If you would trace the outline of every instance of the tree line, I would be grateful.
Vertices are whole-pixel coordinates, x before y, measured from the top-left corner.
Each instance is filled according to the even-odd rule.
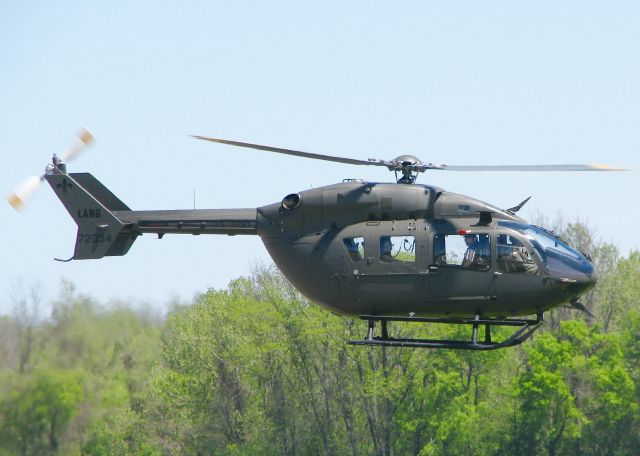
[[[344,341],[363,337],[365,327],[361,320],[335,316],[304,299],[273,267],[259,267],[249,276],[234,280],[225,290],[209,290],[187,305],[175,305],[166,317],[124,306],[102,306],[66,282],[49,318],[38,320],[30,311],[39,298],[34,294],[14,300],[15,314],[0,318],[0,454],[187,454],[242,455],[250,454],[319,455],[506,455],[517,454],[634,455],[640,453],[640,302],[640,252],[620,256],[614,245],[595,241],[585,224],[571,223],[556,227],[569,242],[594,256],[601,278],[598,285],[583,301],[589,313],[561,308],[552,311],[540,331],[521,346],[489,352],[348,346]],[[438,325],[436,329],[396,323],[389,326],[391,336],[468,338],[468,329]]]

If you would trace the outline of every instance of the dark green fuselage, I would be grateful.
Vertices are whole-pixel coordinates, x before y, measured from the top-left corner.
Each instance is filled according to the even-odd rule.
[[[536,230],[512,213],[468,197],[417,184],[370,183],[354,180],[289,195],[281,202],[253,209],[132,211],[89,173],[65,173],[63,169],[52,168],[46,178],[79,227],[73,259],[92,259],[126,254],[137,236],[144,233],[259,235],[276,264],[293,285],[314,302],[338,314],[348,315],[437,316],[494,316],[527,315],[544,311],[575,299],[594,285],[597,277],[590,259],[552,236]],[[462,254],[447,254],[447,260],[438,250],[464,233],[474,235],[475,239],[486,241],[481,253],[482,267],[465,267],[460,263]],[[384,238],[401,239],[411,250],[386,262],[381,248]],[[518,264],[518,271],[504,265],[515,253],[526,254],[527,262]],[[359,245],[359,254],[348,249],[355,239]]]
[[[499,233],[517,236],[512,230],[497,226],[500,220],[527,223],[519,217],[477,200],[424,185],[378,184],[352,181],[301,192],[299,208],[286,210],[280,203],[257,208],[257,231],[277,266],[300,291],[312,300],[338,314],[366,315],[473,315],[477,313],[488,316],[528,315],[549,309],[576,297],[592,287],[596,279],[595,274],[575,273],[556,278],[548,271],[539,256],[532,256],[538,270],[532,274],[499,272],[496,263],[498,256],[496,242],[491,243],[490,264],[481,270],[435,264],[434,239],[437,235],[453,235],[461,231],[488,234],[494,240]],[[415,240],[414,262],[386,262],[381,260],[379,239],[384,236],[412,236]],[[363,237],[365,245],[363,259],[353,259],[342,240]],[[482,222],[480,213],[486,213]]]

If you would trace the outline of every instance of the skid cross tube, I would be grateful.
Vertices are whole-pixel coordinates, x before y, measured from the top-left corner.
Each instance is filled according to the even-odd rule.
[[[543,313],[538,313],[535,319],[482,318],[478,313],[472,318],[438,318],[361,315],[360,318],[368,322],[367,336],[361,340],[353,340],[347,342],[352,345],[387,346],[422,348],[441,348],[475,350],[491,350],[518,345],[528,339],[541,325],[543,321]],[[397,338],[389,337],[387,327],[388,321],[414,322],[419,323],[438,323],[472,325],[471,340],[423,339]],[[491,337],[491,326],[510,326],[519,327],[511,336],[500,342],[493,341]],[[481,324],[485,326],[485,336],[482,342],[478,342],[478,328]],[[381,336],[375,336],[375,329],[376,321],[381,322]]]

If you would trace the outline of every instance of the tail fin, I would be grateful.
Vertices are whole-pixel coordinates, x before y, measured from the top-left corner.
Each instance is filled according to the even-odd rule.
[[[129,232],[127,225],[123,223],[114,215],[113,211],[126,211],[131,210],[93,176],[88,173],[72,173],[68,174],[55,173],[44,176],[69,213],[78,226],[74,255],[71,259],[95,259],[107,256],[117,256],[126,254],[138,235]]]

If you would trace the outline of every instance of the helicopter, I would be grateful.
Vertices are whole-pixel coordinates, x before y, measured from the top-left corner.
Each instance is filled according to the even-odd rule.
[[[41,176],[30,178],[7,199],[17,209],[41,181],[47,181],[78,227],[73,256],[66,261],[126,255],[137,237],[151,232],[161,238],[167,234],[258,235],[278,268],[303,295],[336,315],[357,317],[368,323],[365,337],[347,342],[354,345],[490,350],[522,344],[543,324],[544,312],[564,304],[586,311],[578,299],[595,285],[597,276],[591,256],[572,247],[550,231],[527,222],[516,214],[529,200],[507,209],[433,186],[415,183],[419,174],[430,171],[624,171],[603,165],[539,165],[453,166],[423,162],[413,155],[402,155],[392,160],[347,158],[203,136],[192,136],[198,140],[344,164],[384,167],[396,174],[396,183],[378,183],[355,179],[285,195],[281,201],[255,208],[160,210],[132,210],[90,173],[68,173],[66,164],[85,146],[94,142],[90,132],[82,131],[76,144],[60,158],[55,155]],[[467,325],[472,330],[468,340],[399,338],[389,336],[388,322]],[[493,340],[491,329],[502,326],[513,327],[513,333],[502,340]]]

